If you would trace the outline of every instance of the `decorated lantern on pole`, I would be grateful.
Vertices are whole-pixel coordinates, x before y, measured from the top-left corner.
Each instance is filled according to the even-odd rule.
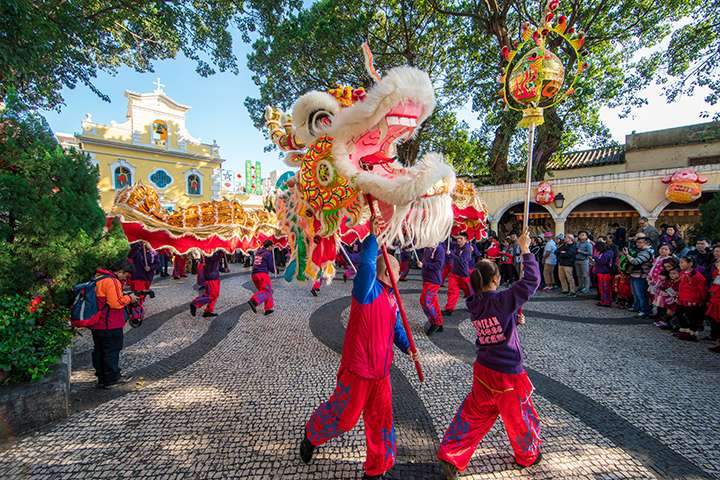
[[[521,33],[522,41],[512,50],[507,46],[502,47],[502,55],[507,64],[500,78],[502,85],[500,94],[507,108],[524,113],[518,126],[528,129],[528,155],[526,177],[526,194],[524,208],[524,229],[527,229],[531,194],[532,168],[535,128],[544,123],[543,111],[548,108],[552,108],[574,93],[574,86],[580,75],[589,65],[583,61],[580,51],[585,41],[584,33],[576,33],[574,29],[567,26],[567,19],[563,14],[554,24],[555,12],[559,4],[559,0],[549,0],[546,5],[543,22],[540,26],[534,26],[527,22],[523,24]],[[570,58],[564,63],[548,46],[550,41],[557,43],[569,53]],[[574,73],[571,78],[566,79],[566,70],[574,65]]]
[[[555,195],[552,188],[551,184],[547,182],[542,182],[538,185],[535,198],[535,202],[540,205],[547,205],[553,203],[555,199]]]

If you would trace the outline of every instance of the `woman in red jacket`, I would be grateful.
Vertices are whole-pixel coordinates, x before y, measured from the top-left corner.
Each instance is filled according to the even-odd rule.
[[[696,271],[694,258],[685,256],[679,262],[681,273],[679,286],[677,315],[679,331],[675,335],[682,340],[698,342],[698,331],[703,328],[704,316],[706,307],[705,304],[707,293],[707,280],[703,275]]]

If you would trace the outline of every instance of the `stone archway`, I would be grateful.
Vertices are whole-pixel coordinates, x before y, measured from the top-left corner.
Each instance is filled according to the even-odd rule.
[[[583,230],[597,236],[613,233],[619,226],[629,232],[636,230],[640,216],[650,217],[648,211],[634,199],[626,195],[612,192],[592,192],[575,199],[565,208],[561,216],[565,232],[576,233]]]
[[[575,199],[565,206],[562,213],[558,216],[561,221],[566,221],[569,217],[573,210],[582,204],[599,198],[612,198],[623,201],[632,207],[638,212],[640,216],[644,216],[650,218],[651,214],[646,210],[644,206],[631,196],[625,194],[613,192],[590,192]]]
[[[517,219],[518,213],[522,213],[524,201],[514,201],[505,205],[493,215],[493,229],[501,236],[509,234],[512,230],[517,230],[521,220]],[[531,201],[530,208],[530,229],[532,234],[540,234],[546,231],[555,231],[555,226],[558,221],[558,216],[556,211],[549,205],[541,205]],[[534,216],[543,218],[533,218]]]

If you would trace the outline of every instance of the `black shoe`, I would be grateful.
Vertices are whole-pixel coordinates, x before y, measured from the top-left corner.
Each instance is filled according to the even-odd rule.
[[[720,345],[713,347],[709,347],[708,350],[715,353],[720,353]]]
[[[453,465],[447,462],[441,460],[440,462],[442,471],[445,480],[454,480],[458,479],[458,475],[459,473],[457,468]]]
[[[447,309],[442,311],[443,315],[450,316],[452,316],[453,311],[449,310],[448,311]]]
[[[189,309],[190,307],[190,312],[193,317],[195,317],[197,312],[197,307],[193,304],[195,303],[191,303]]]
[[[310,464],[316,447],[304,436],[301,442],[300,447],[300,457],[304,464]]]
[[[542,461],[542,453],[540,453],[536,459],[531,465],[525,466],[521,465],[516,462],[515,463],[514,468],[517,470],[523,470],[538,464]]]
[[[256,313],[257,313],[257,305],[254,300],[250,299],[247,303],[250,307],[253,312]]]
[[[425,325],[424,330],[427,336],[430,336],[438,330],[438,326],[433,324],[430,324],[429,322]]]
[[[121,375],[118,379],[112,382],[106,383],[104,383],[102,388],[106,388],[106,389],[124,385],[131,382],[135,378],[131,376],[123,376]]]
[[[271,315],[274,311],[273,309],[269,309],[271,310],[266,310],[264,313],[265,316]]]
[[[204,312],[203,315],[204,318],[210,318],[217,317],[218,315],[217,313],[211,312]]]
[[[384,474],[379,475],[375,475],[371,476],[367,474],[363,474],[362,480],[381,480],[385,478]]]
[[[317,297],[318,295],[318,290],[313,288],[314,289],[310,289],[312,290],[310,291],[313,296]]]
[[[437,330],[435,330],[439,333],[443,332],[443,325],[439,325],[438,327],[437,325]]]

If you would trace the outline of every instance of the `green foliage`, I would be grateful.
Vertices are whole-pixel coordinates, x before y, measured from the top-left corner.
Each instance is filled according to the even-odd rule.
[[[42,117],[29,111],[12,93],[5,108],[0,113],[0,369],[9,374],[12,381],[34,380],[44,375],[69,343],[68,309],[73,285],[92,277],[96,268],[127,256],[129,246],[119,224],[103,235],[105,217],[98,203],[98,173],[85,154],[75,151],[65,152],[57,143]],[[27,308],[32,298],[40,295],[44,297],[43,308],[31,313]]]
[[[42,302],[34,309],[30,308],[30,301],[26,296],[16,295],[0,296],[0,384],[36,381],[44,377],[57,362],[72,340],[72,332],[67,320],[67,313],[65,309]]]
[[[699,207],[701,215],[700,218],[700,223],[695,226],[692,231],[692,236],[697,237],[702,236],[706,237],[712,241],[716,241],[720,240],[720,193],[715,193],[710,201],[700,205]]]
[[[117,0],[73,0],[59,2],[55,0],[3,0],[0,5],[0,98],[4,97],[11,88],[15,88],[25,102],[36,107],[57,108],[63,104],[61,89],[65,87],[73,88],[79,84],[87,86],[105,101],[110,99],[95,87],[93,82],[99,71],[114,73],[123,65],[140,72],[152,71],[152,60],[175,58],[179,53],[195,61],[197,73],[205,77],[217,70],[238,73],[237,60],[232,50],[231,26],[237,25],[245,40],[249,41],[248,35],[259,21],[271,22],[280,17],[283,9],[301,3],[297,0],[268,1],[264,0],[215,0],[211,2],[185,0],[171,1],[155,0],[139,1]]]

